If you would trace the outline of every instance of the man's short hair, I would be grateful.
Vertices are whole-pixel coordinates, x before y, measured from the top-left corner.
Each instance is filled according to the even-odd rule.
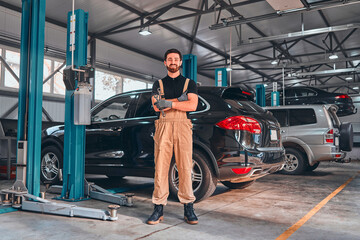
[[[171,49],[167,50],[164,56],[164,61],[166,61],[167,57],[167,55],[171,53],[175,53],[179,54],[181,62],[182,60],[182,55],[180,51],[176,49]]]

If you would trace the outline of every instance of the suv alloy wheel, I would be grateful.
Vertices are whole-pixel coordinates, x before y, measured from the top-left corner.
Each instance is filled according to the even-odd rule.
[[[307,167],[308,164],[306,159],[303,154],[299,150],[292,148],[285,148],[285,165],[281,173],[286,174],[293,175],[297,175],[303,173]]]
[[[192,180],[193,184],[193,188],[194,194],[196,198],[196,202],[200,201],[207,198],[212,195],[216,188],[217,180],[213,173],[205,156],[200,152],[195,149],[194,148],[193,157]],[[178,172],[174,158],[170,165],[169,176],[169,180],[170,192],[174,197],[177,196],[178,191],[179,179]]]
[[[53,146],[47,146],[42,150],[41,155],[41,172],[40,177],[41,175],[41,180],[43,183],[56,184],[60,182],[61,181],[59,176],[60,176],[59,172],[62,167],[62,163],[63,157],[62,153],[57,147]]]

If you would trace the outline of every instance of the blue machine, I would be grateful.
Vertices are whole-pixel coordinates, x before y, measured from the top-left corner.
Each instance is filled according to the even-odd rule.
[[[227,73],[226,68],[216,68],[215,71],[215,86],[221,87],[219,86],[226,87],[227,85]]]
[[[196,83],[197,81],[197,56],[192,54],[188,54],[183,56],[183,73],[184,77],[194,80]]]
[[[262,107],[265,107],[266,106],[265,95],[265,86],[263,84],[260,84],[256,85],[256,104],[257,104]]]

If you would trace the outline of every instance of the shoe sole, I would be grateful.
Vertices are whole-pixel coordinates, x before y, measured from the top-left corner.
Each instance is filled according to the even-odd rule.
[[[189,224],[193,225],[198,224],[198,221],[190,221],[186,218],[188,217],[184,217],[185,221]]]
[[[147,224],[152,225],[154,225],[160,223],[162,220],[163,222],[164,217],[162,216],[158,219],[160,220],[154,221],[147,221]]]

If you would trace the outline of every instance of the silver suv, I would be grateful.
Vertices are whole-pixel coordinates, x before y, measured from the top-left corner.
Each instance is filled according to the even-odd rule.
[[[338,108],[334,105],[300,105],[296,106],[264,107],[269,110],[277,119],[281,126],[281,137],[286,153],[285,165],[281,173],[288,174],[299,174],[316,169],[321,161],[330,161],[332,160],[339,161],[346,156],[345,151],[351,151],[353,143],[353,131],[351,123],[341,123],[336,113]]]

